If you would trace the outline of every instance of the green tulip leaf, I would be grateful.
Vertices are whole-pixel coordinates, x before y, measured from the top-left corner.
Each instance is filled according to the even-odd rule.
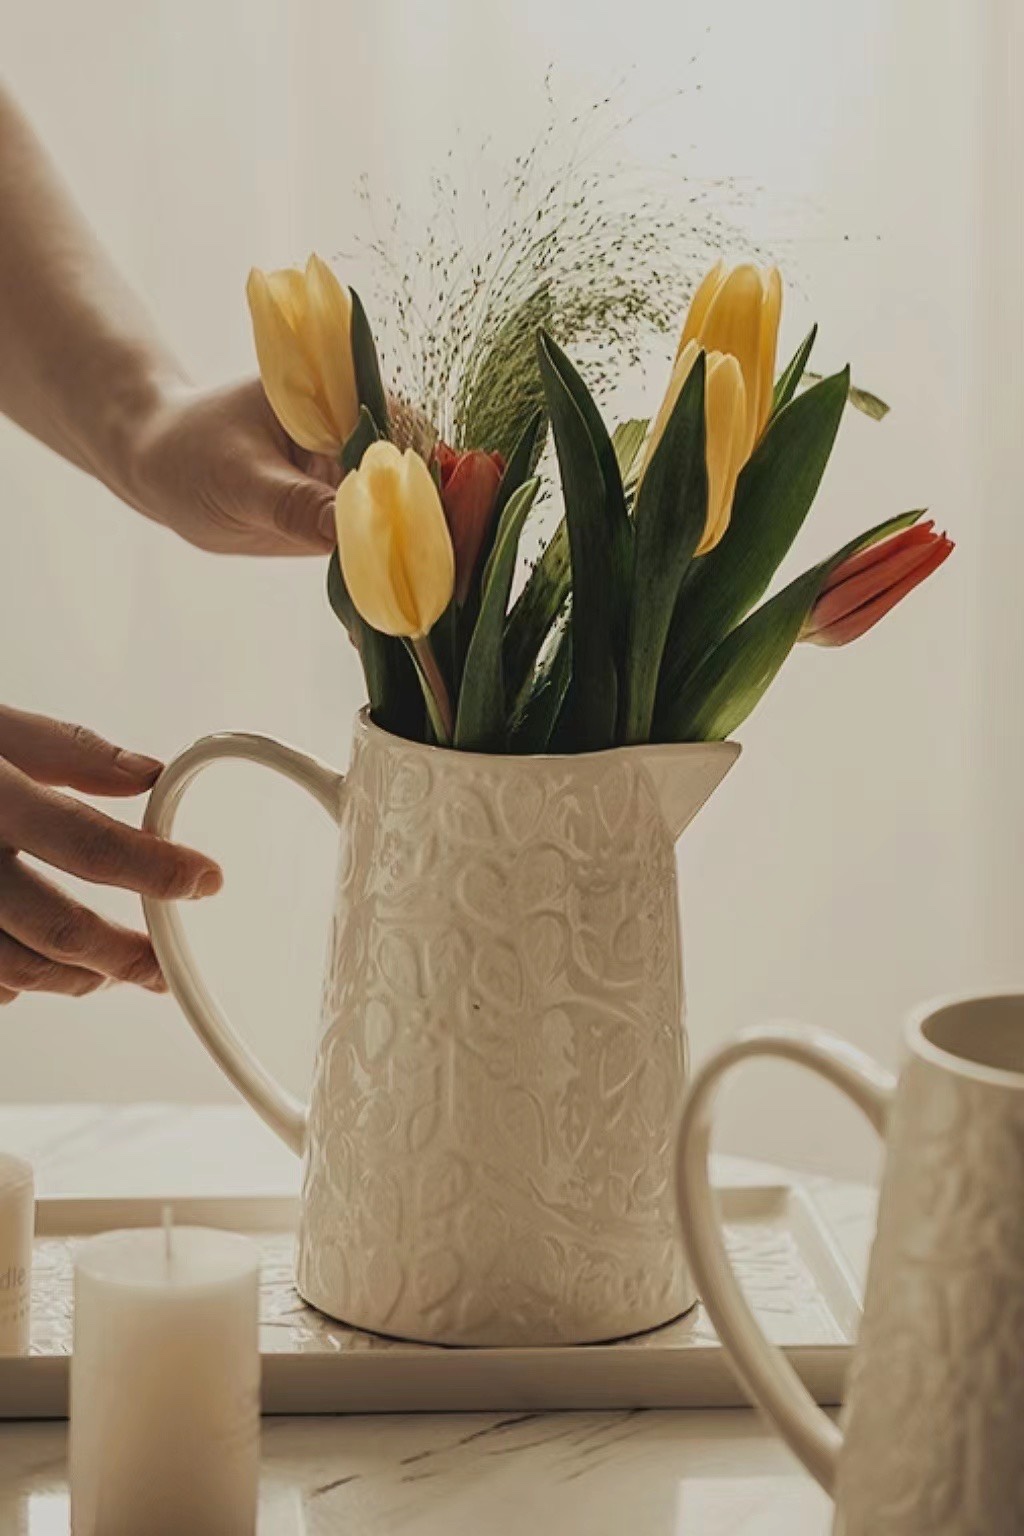
[[[547,428],[546,416],[542,409],[537,409],[528,420],[506,463],[498,491],[495,508],[495,527],[512,496],[534,472],[542,450]]]
[[[682,578],[701,539],[707,519],[708,483],[705,462],[705,356],[700,353],[686,380],[639,486],[634,515],[634,565],[626,653],[623,739],[628,745],[649,740],[661,661]]]
[[[838,565],[867,547],[916,523],[923,513],[914,511],[891,518],[846,544],[834,555],[802,574],[751,614],[719,644],[703,662],[663,716],[661,740],[708,741],[725,739],[746,719],[762,697],[792,649],[829,575]]]
[[[858,410],[873,420],[882,421],[892,408],[881,397],[867,390],[855,385],[851,385],[849,396],[849,402]]]
[[[327,575],[327,593],[330,606],[348,633],[350,638],[358,646],[358,626],[363,623],[348,593],[341,569],[339,553],[336,547],[330,556]]]
[[[545,640],[567,603],[572,583],[568,526],[563,518],[533,568],[512,610],[506,627],[505,650],[505,672],[511,697],[518,697],[526,687]],[[613,436],[612,449],[620,466],[628,451],[620,445],[626,443],[626,430],[635,438],[638,427],[643,429],[638,436],[641,444],[646,433],[646,422],[626,422],[617,429],[618,446]],[[518,447],[509,464],[509,470],[519,453]]]
[[[511,697],[517,696],[527,682],[546,638],[566,604],[571,588],[571,568],[568,529],[564,517],[533,568],[510,613],[505,632],[505,673]]]
[[[619,424],[612,435],[612,443],[623,482],[628,481],[636,466],[638,456],[646,438],[649,426],[649,418],[630,419]]]
[[[581,750],[599,750],[614,743],[619,686],[619,672],[631,560],[631,531],[614,450],[584,385],[557,345],[542,332],[538,338],[539,366],[556,446],[568,529],[573,596],[571,623],[574,674],[586,683],[575,694],[574,728]]]
[[[429,632],[429,640],[436,661],[452,698],[457,695],[466,640],[472,631],[472,624],[463,630],[462,620],[466,617],[464,610],[459,610],[453,599]]]
[[[340,457],[341,466],[347,473],[359,469],[365,451],[371,444],[380,439],[373,416],[364,404],[360,409],[359,419],[355,428],[343,447]]]
[[[505,671],[511,696],[516,697],[527,683],[543,644],[567,602],[573,582],[570,554],[570,531],[564,517],[545,546],[511,610],[505,635]],[[599,430],[599,437],[606,440],[605,427],[579,376],[574,373],[577,403]],[[625,500],[622,495],[622,476],[613,475],[613,497],[622,502],[623,514],[619,516],[620,528],[625,510]],[[617,451],[612,444],[610,453],[618,468]],[[605,451],[605,462],[611,470]]]
[[[804,376],[806,368],[817,334],[817,325],[814,324],[774,386],[772,408],[772,416],[785,408],[793,398]]]
[[[876,421],[881,421],[888,415],[891,407],[877,395],[851,383],[848,393],[848,403],[863,414]],[[807,371],[803,375],[802,388],[821,382],[822,375]]]
[[[510,750],[522,754],[537,754],[546,752],[565,701],[572,675],[571,628],[566,624],[539,665],[527,695],[514,717],[510,734]]]
[[[414,668],[401,641],[378,631],[365,622],[355,608],[345,584],[337,547],[330,557],[327,576],[327,593],[331,607],[347,631],[360,656],[365,678],[372,717],[383,728],[408,738],[422,739],[423,723],[423,707],[420,689]]]
[[[360,403],[370,414],[380,436],[389,437],[390,431],[387,397],[382,381],[378,358],[371,328],[363,305],[355,289],[350,289],[352,309],[351,320],[351,340],[356,387]]]
[[[482,545],[478,568],[483,569],[494,545],[503,514],[513,496],[534,473],[543,447],[543,440],[547,430],[547,422],[544,410],[536,410],[529,419],[507,461],[499,484],[489,531]]]
[[[575,753],[586,749],[580,746],[577,734],[577,701],[580,691],[578,680],[573,672],[570,676],[561,707],[555,719],[550,735],[548,747],[548,753],[562,755]]]
[[[670,712],[696,666],[762,597],[804,522],[817,493],[842,418],[848,383],[848,370],[843,370],[792,401],[774,417],[738,480],[729,527],[716,548],[692,562],[682,582],[664,651],[655,717],[655,737],[663,734],[662,699]]]
[[[502,643],[505,618],[522,528],[537,493],[540,481],[533,479],[524,483],[512,496],[502,514],[493,548],[483,574],[479,615],[469,644],[459,698],[454,738],[455,747],[464,750],[502,752],[506,747],[506,697],[502,661]]]
[[[598,458],[605,489],[605,505],[606,537],[611,540],[613,560],[623,575],[629,575],[631,532],[617,454],[597,407],[584,382],[566,354],[550,336],[542,333],[539,339],[541,355],[554,372],[580,412]]]

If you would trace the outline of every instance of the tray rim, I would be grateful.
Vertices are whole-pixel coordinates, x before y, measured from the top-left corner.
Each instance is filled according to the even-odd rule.
[[[623,1348],[624,1341],[575,1345],[463,1347],[392,1341],[387,1349],[336,1354],[261,1350],[263,1414],[512,1411],[603,1411],[615,1407],[673,1408],[749,1405],[722,1344],[716,1337],[687,1346]],[[843,1375],[852,1353],[862,1308],[862,1287],[823,1212],[802,1182],[720,1183],[714,1192],[727,1222],[778,1214],[796,1233],[801,1249],[816,1253],[815,1278],[845,1339],[804,1342],[778,1346],[819,1402],[832,1406],[841,1401]],[[164,1206],[171,1204],[177,1224],[213,1225],[256,1234],[294,1230],[301,1202],[297,1194],[251,1194],[170,1197],[68,1195],[39,1197],[36,1208],[36,1238],[82,1239],[101,1231],[158,1224]],[[64,1417],[70,1354],[0,1356],[0,1420]],[[530,1368],[568,1364],[576,1384],[529,1385]],[[456,1368],[441,1392],[429,1385],[440,1354]],[[615,1359],[614,1383],[602,1379],[610,1358]],[[398,1374],[401,1378],[400,1404],[391,1401]],[[820,1285],[823,1271],[828,1273],[829,1292]],[[689,1380],[672,1381],[673,1371]]]

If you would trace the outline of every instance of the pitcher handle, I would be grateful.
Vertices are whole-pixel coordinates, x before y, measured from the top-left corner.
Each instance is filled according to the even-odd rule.
[[[829,1495],[833,1495],[842,1435],[830,1418],[819,1408],[782,1352],[766,1339],[732,1271],[714,1207],[708,1169],[712,1112],[719,1081],[729,1069],[746,1059],[761,1056],[781,1058],[809,1068],[843,1091],[862,1111],[881,1137],[885,1132],[895,1079],[855,1047],[823,1031],[778,1025],[748,1029],[704,1063],[694,1077],[683,1112],[677,1149],[677,1190],[685,1243],[701,1299],[749,1394],[775,1422],[783,1438]]]
[[[174,903],[143,896],[143,907],[153,946],[172,994],[207,1049],[250,1105],[293,1151],[301,1155],[305,1141],[307,1109],[275,1081],[239,1036],[201,978]],[[218,759],[244,759],[274,770],[306,789],[337,823],[341,810],[345,777],[309,755],[262,735],[231,732],[202,737],[170,762],[151,791],[143,823],[146,830],[169,837],[183,794],[202,769]]]

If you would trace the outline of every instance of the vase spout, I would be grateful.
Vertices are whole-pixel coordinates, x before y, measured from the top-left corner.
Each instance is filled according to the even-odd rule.
[[[673,840],[677,840],[720,784],[739,756],[741,748],[735,741],[698,743],[662,744],[632,749],[645,754],[644,766]]]

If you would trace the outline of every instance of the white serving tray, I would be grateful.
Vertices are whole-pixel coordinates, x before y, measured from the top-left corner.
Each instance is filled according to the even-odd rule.
[[[298,1215],[297,1200],[248,1196],[234,1199],[188,1198],[171,1202],[177,1225],[209,1225],[251,1234],[262,1250],[261,1335],[263,1412],[272,1414],[421,1411],[541,1411],[583,1409],[736,1406],[748,1401],[701,1306],[667,1327],[611,1344],[536,1348],[455,1348],[398,1342],[350,1329],[305,1306],[292,1286],[293,1235]],[[841,1402],[845,1371],[860,1319],[860,1290],[810,1197],[797,1186],[722,1187],[718,1192],[734,1263],[764,1330],[784,1351],[819,1403]],[[31,1353],[22,1357],[0,1357],[0,1419],[66,1417],[69,1364],[72,1343],[71,1272],[74,1238],[117,1228],[159,1225],[163,1203],[154,1199],[40,1199],[37,1210]]]

